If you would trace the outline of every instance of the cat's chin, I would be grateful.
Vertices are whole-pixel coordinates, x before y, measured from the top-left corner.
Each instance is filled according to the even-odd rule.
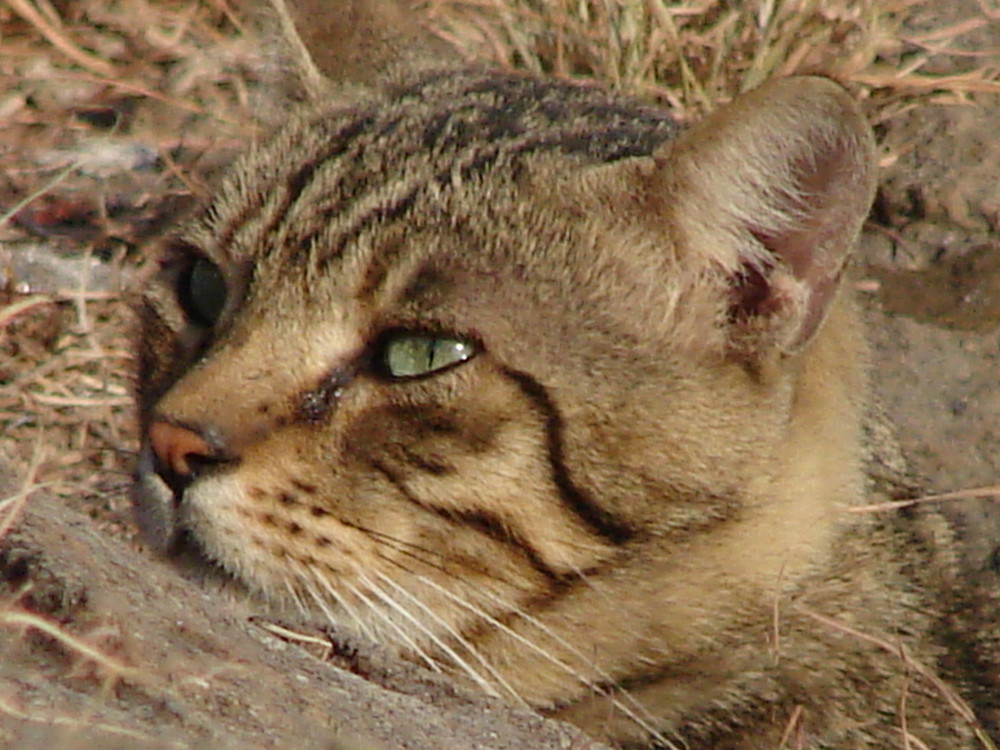
[[[257,595],[242,581],[217,564],[182,521],[180,502],[175,490],[154,469],[154,463],[151,449],[145,445],[140,453],[134,493],[135,516],[143,544],[163,556],[169,558],[188,578],[223,589],[237,598],[256,603],[254,609],[272,614],[271,608],[263,597]]]
[[[170,554],[177,543],[179,536],[178,509],[179,505],[174,491],[155,470],[152,450],[147,443],[141,450],[137,470],[137,480],[134,486],[134,499],[135,518],[145,545],[162,554]]]
[[[141,450],[134,492],[135,516],[144,545],[169,560],[185,578],[222,594],[248,615],[275,619],[283,622],[317,626],[330,626],[330,617],[320,612],[309,612],[285,597],[265,594],[257,590],[239,576],[225,569],[207,549],[185,521],[182,505],[176,491],[154,469],[152,452],[147,446]]]
[[[171,564],[187,579],[222,594],[249,616],[260,616],[298,623],[303,620],[302,613],[290,605],[284,606],[254,591],[243,581],[226,570],[210,557],[193,534],[180,523],[177,499],[174,492],[165,481],[146,464],[145,450],[140,458],[140,472],[135,486],[136,498],[136,516],[144,544],[170,560]]]

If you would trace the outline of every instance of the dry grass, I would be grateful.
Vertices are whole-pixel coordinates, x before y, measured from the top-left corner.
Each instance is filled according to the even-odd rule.
[[[60,16],[46,0],[11,0],[0,12],[0,128],[4,134],[0,146],[0,222],[0,453],[23,471],[39,441],[49,447],[38,475],[50,491],[84,501],[95,515],[114,522],[125,518],[135,440],[131,399],[131,322],[120,283],[91,289],[85,277],[66,285],[64,274],[18,270],[18,259],[40,244],[47,249],[50,266],[57,270],[63,253],[110,258],[128,275],[143,262],[142,249],[186,196],[199,189],[202,170],[212,167],[213,154],[233,152],[254,129],[249,102],[259,58],[245,37],[242,22],[223,0],[199,3],[134,0],[63,3]],[[129,155],[148,153],[152,166],[135,170]]]
[[[851,513],[864,513],[894,511],[919,505],[984,498],[1000,499],[1000,485],[994,485],[975,488],[970,488],[944,493],[928,495],[916,498],[859,506],[850,507],[845,511]]]
[[[907,22],[926,13],[933,3],[923,0],[768,0],[740,3],[700,0],[667,4],[656,0],[613,1],[547,0],[426,0],[439,34],[457,45],[470,59],[486,55],[507,65],[568,78],[597,79],[629,92],[665,101],[683,118],[692,118],[771,77],[803,73],[826,74],[854,87],[862,97],[876,96],[879,109],[904,107],[916,97],[931,97],[941,102],[962,102],[970,92],[1000,92],[998,51],[981,50],[972,55],[958,52],[963,37],[985,27],[999,15],[984,4],[975,17],[961,19],[918,33],[905,31]]]
[[[40,441],[48,448],[37,475],[53,491],[86,503],[93,514],[126,527],[126,496],[136,443],[130,399],[130,321],[122,291],[117,286],[89,289],[85,279],[67,288],[16,273],[2,263],[36,241],[74,255],[110,257],[129,275],[144,263],[152,239],[169,223],[177,202],[204,190],[205,176],[255,132],[256,92],[266,88],[272,62],[262,50],[258,29],[227,0],[67,0],[56,7],[48,0],[10,0],[0,8],[0,175],[0,205],[12,209],[0,222],[0,451],[24,474]],[[939,18],[934,0],[764,0],[744,3],[692,0],[670,4],[649,0],[422,0],[433,29],[468,57],[575,79],[595,79],[667,103],[688,120],[770,76],[802,72],[826,72],[853,87],[879,121],[922,102],[963,103],[973,92],[1000,92],[1000,54],[995,50],[966,51],[962,42],[999,16],[984,0],[972,16]],[[94,158],[110,145],[150,157],[139,168],[120,155],[108,164]]]
[[[905,665],[907,673],[924,681],[939,695],[943,703],[947,704],[957,717],[969,727],[984,750],[997,750],[996,745],[982,726],[973,710],[965,700],[932,669],[913,659],[901,642],[893,642],[873,636],[841,621],[797,605],[795,609],[824,627],[847,635],[859,642],[868,644],[900,658]],[[900,698],[900,718],[902,723],[899,729],[906,750],[912,747],[922,748],[927,746],[908,731],[906,724],[906,707],[907,683]]]

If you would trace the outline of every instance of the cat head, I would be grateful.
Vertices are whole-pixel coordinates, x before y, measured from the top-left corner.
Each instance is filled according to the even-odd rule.
[[[856,428],[862,345],[838,283],[873,194],[871,134],[850,98],[835,83],[810,77],[768,83],[680,134],[667,113],[590,88],[488,71],[423,71],[369,90],[350,106],[312,106],[234,166],[200,216],[170,242],[140,307],[140,408],[144,437],[138,504],[149,537],[165,548],[182,539],[256,591],[354,624],[403,650],[441,656],[450,642],[493,627],[653,544],[660,548],[738,515],[788,468],[788,443],[807,413],[817,447],[845,477],[839,490],[856,482],[857,455],[827,444]]]

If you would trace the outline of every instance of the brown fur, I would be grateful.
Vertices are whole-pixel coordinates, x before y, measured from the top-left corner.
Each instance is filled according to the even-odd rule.
[[[877,498],[865,468],[880,465],[871,442],[865,340],[854,301],[840,280],[875,188],[871,134],[848,96],[830,81],[805,78],[770,83],[679,135],[668,114],[594,90],[456,66],[426,56],[434,47],[389,3],[302,3],[283,17],[313,54],[300,68],[312,92],[359,84],[352,104],[325,105],[322,94],[271,141],[237,163],[205,213],[178,236],[142,303],[141,411],[147,434],[138,496],[142,523],[165,548],[183,541],[267,599],[372,634],[403,655],[446,670],[457,679],[572,721],[611,743],[724,749],[904,747],[904,733],[934,748],[977,748],[975,721],[950,703],[962,691],[989,710],[982,643],[966,638],[963,660],[951,659],[942,644],[955,604],[931,594],[955,584],[954,565],[932,546],[949,534],[936,518],[891,519],[847,510]],[[384,348],[400,331],[470,341],[477,353],[466,362],[412,379],[394,379],[385,372]],[[191,274],[201,258],[220,270],[227,293],[218,318],[199,319]]]

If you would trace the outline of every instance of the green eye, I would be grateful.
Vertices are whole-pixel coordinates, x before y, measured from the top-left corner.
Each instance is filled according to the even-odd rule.
[[[226,303],[227,291],[225,280],[218,266],[205,258],[197,258],[181,280],[180,295],[185,311],[194,322],[207,326],[215,325]]]
[[[409,378],[428,374],[468,360],[475,354],[475,347],[471,342],[455,339],[408,333],[400,333],[389,338],[383,349],[383,363],[388,374],[395,378]]]

